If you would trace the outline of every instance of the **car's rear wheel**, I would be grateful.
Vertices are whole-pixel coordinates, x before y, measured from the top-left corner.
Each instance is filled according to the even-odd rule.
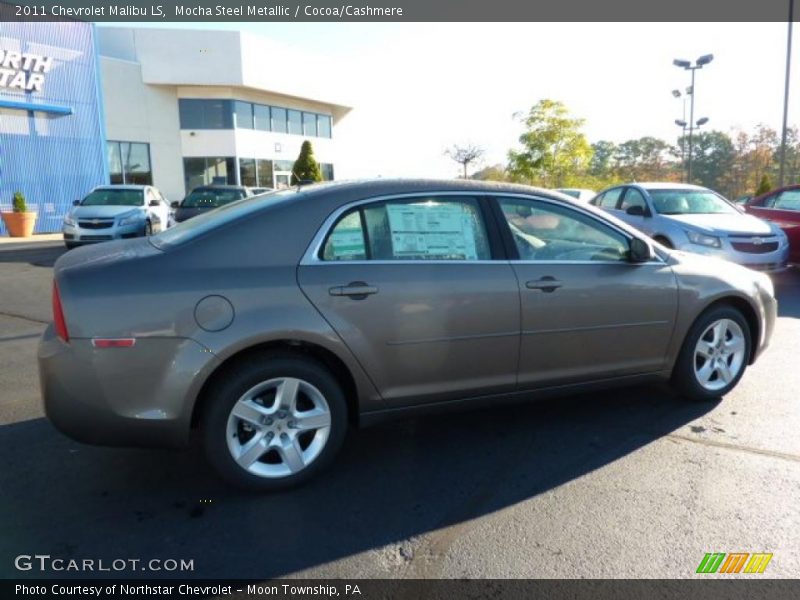
[[[145,226],[144,233],[145,237],[151,236],[153,232],[152,225],[150,221],[149,220],[145,222]]]
[[[672,383],[684,397],[695,400],[709,400],[716,399],[730,392],[738,383],[747,367],[751,348],[751,336],[748,324],[740,311],[730,306],[720,306],[703,313],[692,326],[686,337],[672,375]]]
[[[313,360],[282,353],[267,353],[258,355],[225,371],[211,386],[202,420],[204,446],[210,462],[224,479],[240,487],[258,490],[273,490],[287,488],[306,481],[328,465],[342,445],[347,429],[347,407],[341,387],[328,370]]]
[[[72,242],[65,242],[65,246],[67,250],[70,250],[77,247],[79,244]]]

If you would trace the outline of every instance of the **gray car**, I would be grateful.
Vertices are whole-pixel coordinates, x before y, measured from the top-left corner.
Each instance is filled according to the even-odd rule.
[[[645,233],[666,247],[722,258],[763,272],[779,272],[786,268],[789,255],[789,243],[786,235],[778,226],[747,214],[718,194],[704,187],[679,183],[638,183],[613,187],[600,193],[591,202]]]
[[[333,458],[349,428],[400,416],[473,405],[495,408],[504,401],[668,379],[686,398],[708,400],[727,394],[769,343],[776,315],[773,287],[768,276],[714,259],[654,247],[643,234],[589,205],[546,190],[484,181],[383,181],[320,184],[239,200],[146,239],[121,241],[72,251],[56,261],[53,291],[54,322],[44,333],[37,351],[46,416],[65,434],[87,443],[128,446],[182,446],[197,428],[210,461],[230,483],[269,490],[296,484],[314,475]]]
[[[146,236],[167,228],[170,224],[170,206],[158,189],[148,185],[109,185],[95,188],[83,199],[74,201],[74,207],[65,216],[62,230],[66,247],[72,248],[83,244]]]

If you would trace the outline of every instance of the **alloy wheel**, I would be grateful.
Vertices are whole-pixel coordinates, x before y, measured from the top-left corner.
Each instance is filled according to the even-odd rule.
[[[234,405],[228,417],[226,434],[228,450],[236,463],[251,474],[266,478],[280,478],[296,474],[310,465],[322,452],[328,440],[331,426],[331,412],[324,395],[313,385],[303,379],[284,377],[262,382],[245,392]]]
[[[713,322],[706,329],[696,343],[694,355],[694,373],[699,384],[705,389],[712,392],[721,390],[733,382],[741,372],[745,362],[746,340],[741,327],[735,320],[724,318]]]

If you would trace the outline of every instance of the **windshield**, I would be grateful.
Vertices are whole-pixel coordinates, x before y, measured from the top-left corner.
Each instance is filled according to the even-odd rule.
[[[653,201],[654,207],[657,213],[669,215],[690,214],[739,214],[735,208],[719,195],[709,190],[679,189],[649,189],[648,191]]]
[[[214,208],[228,204],[232,202],[246,197],[245,191],[240,189],[198,188],[192,191],[181,203],[181,208]]]
[[[81,205],[84,206],[141,206],[144,202],[143,190],[131,189],[115,189],[102,189],[94,190],[82,200]]]
[[[298,196],[298,192],[293,189],[288,189],[255,196],[249,196],[237,201],[226,204],[218,209],[202,213],[195,217],[179,223],[151,237],[151,242],[158,248],[164,248],[177,245],[193,239],[209,231],[243,216],[257,211],[284,198]]]

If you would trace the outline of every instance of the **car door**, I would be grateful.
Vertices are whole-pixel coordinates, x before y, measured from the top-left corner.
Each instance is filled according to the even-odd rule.
[[[438,194],[392,198],[362,203],[339,212],[317,239],[314,251],[306,255],[297,272],[302,290],[352,351],[390,405],[411,405],[515,390],[520,331],[519,294],[515,274],[507,260],[497,260],[487,224],[496,225],[484,217],[484,200],[472,196]]]
[[[652,235],[653,231],[652,222],[652,214],[645,198],[641,191],[635,187],[629,186],[625,189],[619,204],[618,210],[612,212],[616,216],[632,226],[648,235]]]
[[[789,240],[790,250],[790,263],[800,263],[800,188],[793,188],[784,190],[765,197],[759,205],[748,205],[746,209],[748,213],[772,222],[779,226],[786,234]]]
[[[591,214],[552,200],[526,197],[498,197],[496,206],[499,221],[504,225],[509,254],[517,253],[511,261],[520,285],[522,317],[519,381],[521,389],[588,381],[658,371],[663,367],[677,311],[677,283],[671,268],[659,259],[637,264],[629,262],[629,235]]]

